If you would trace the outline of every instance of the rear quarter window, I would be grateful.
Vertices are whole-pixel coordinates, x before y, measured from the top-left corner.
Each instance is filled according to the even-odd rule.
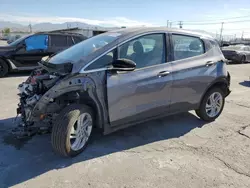
[[[191,36],[175,34],[173,34],[172,37],[173,46],[174,54],[174,59],[177,60],[184,59],[201,55],[205,53],[205,48],[204,43],[200,38]]]

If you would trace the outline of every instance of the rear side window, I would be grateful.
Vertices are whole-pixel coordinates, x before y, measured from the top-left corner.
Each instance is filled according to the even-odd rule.
[[[59,35],[52,35],[50,36],[51,40],[51,46],[56,47],[60,47],[67,46],[67,36]]]
[[[67,36],[67,42],[68,46],[70,46],[74,45],[74,44],[73,40],[71,36]]]
[[[80,37],[73,36],[75,37],[73,37],[74,39],[75,44],[81,42],[82,41]]]
[[[204,46],[204,44],[202,40],[196,37],[181,35],[177,35],[173,34],[172,37],[174,52],[174,59],[177,60],[184,59],[200,55],[204,53],[205,53]]]

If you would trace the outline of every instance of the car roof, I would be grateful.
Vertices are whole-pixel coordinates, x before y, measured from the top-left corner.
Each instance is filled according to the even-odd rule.
[[[75,33],[59,32],[55,32],[51,31],[53,32],[42,32],[34,33],[33,35],[43,34],[50,35],[57,35],[70,36],[74,36],[85,37],[81,34]]]
[[[131,37],[134,35],[141,34],[149,32],[163,32],[174,33],[179,34],[188,35],[205,38],[214,40],[212,39],[215,39],[211,36],[203,33],[195,32],[183,29],[179,29],[164,27],[135,27],[131,28],[125,28],[109,31],[109,33],[119,33],[124,36],[128,36],[127,37],[131,35]]]

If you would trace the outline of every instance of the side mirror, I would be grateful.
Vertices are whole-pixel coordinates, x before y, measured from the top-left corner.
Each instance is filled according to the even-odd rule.
[[[114,61],[113,60],[112,65],[113,66],[112,70],[123,71],[133,71],[136,67],[136,63],[134,61],[127,59],[118,59]]]
[[[26,44],[24,43],[22,43],[17,46],[17,50],[19,50],[23,48],[26,50]]]

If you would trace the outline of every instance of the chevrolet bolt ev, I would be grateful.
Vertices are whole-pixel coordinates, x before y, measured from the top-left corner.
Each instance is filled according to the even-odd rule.
[[[225,59],[216,41],[211,37],[182,30],[171,30],[167,28],[145,28],[122,29],[98,35],[77,44],[53,56],[38,62],[42,67],[32,72],[27,80],[19,85],[19,91],[20,101],[16,112],[21,118],[21,123],[12,132],[20,138],[42,132],[51,132],[51,141],[53,149],[58,153],[64,156],[75,156],[85,150],[94,129],[101,129],[104,134],[108,134],[123,128],[139,123],[169,115],[186,111],[195,110],[197,115],[204,121],[214,121],[221,113],[224,106],[225,98],[229,95],[230,75],[226,69]]]
[[[22,37],[5,46],[0,46],[0,77],[4,77],[10,72],[26,70],[33,70],[38,68],[38,62],[41,61],[42,57],[46,56],[50,56],[69,47],[86,39],[83,35],[71,33],[55,32],[42,32]]]

